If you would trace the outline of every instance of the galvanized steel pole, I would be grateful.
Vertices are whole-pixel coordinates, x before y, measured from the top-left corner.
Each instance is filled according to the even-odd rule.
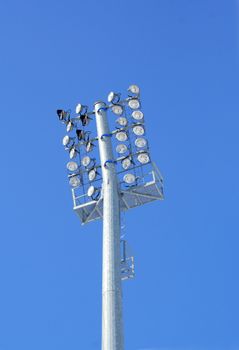
[[[122,298],[121,279],[120,256],[120,207],[118,187],[117,176],[113,159],[112,145],[106,111],[106,106],[104,102],[95,102],[95,113],[97,129],[103,181],[103,260],[102,283],[102,350],[124,350],[122,311]]]

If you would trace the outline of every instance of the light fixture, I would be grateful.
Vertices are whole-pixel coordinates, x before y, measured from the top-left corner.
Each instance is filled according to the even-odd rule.
[[[138,110],[136,112],[135,110],[132,114],[132,117],[136,120],[142,120],[144,116],[143,112],[142,112]]]
[[[69,120],[70,115],[69,111],[65,111],[63,110],[59,109],[58,108],[57,113],[59,120],[65,122],[65,121]]]
[[[90,196],[93,200],[97,200],[100,194],[100,190],[97,188],[95,188],[92,184],[88,189],[87,194],[89,198]]]
[[[86,152],[88,152],[88,153],[92,151],[93,150],[94,144],[90,141],[89,140],[86,144]]]
[[[78,164],[75,162],[73,161],[71,161],[67,163],[67,169],[72,172],[76,171],[78,168]]]
[[[86,134],[90,132],[84,132],[83,130],[79,129],[78,130],[77,128],[76,133],[78,140],[85,140]]]
[[[135,141],[135,145],[140,148],[144,147],[148,144],[147,143],[146,139],[142,138],[137,138]]]
[[[123,126],[127,126],[128,120],[127,122],[127,118],[123,117],[119,117],[116,121],[119,125]]]
[[[85,126],[89,124],[90,120],[93,120],[87,115],[89,114],[81,114],[80,117],[81,123],[82,121],[82,126]]]
[[[131,164],[131,161],[129,157],[128,157],[124,159],[123,159],[121,163],[121,164],[124,170],[125,169],[126,170],[130,168]]]
[[[116,105],[112,106],[112,112],[117,115],[122,115],[123,111],[123,107],[120,105]]]
[[[96,177],[97,174],[95,169],[91,169],[88,173],[88,175],[89,181],[93,181]]]
[[[140,103],[138,99],[134,98],[131,98],[128,103],[129,107],[132,109],[138,109],[140,107]]]
[[[83,157],[81,162],[84,167],[86,167],[90,164],[91,160],[92,159],[88,156],[84,156],[86,157]]]
[[[135,135],[140,136],[142,136],[144,133],[145,132],[143,126],[139,125],[137,125],[133,127],[133,131]]]
[[[74,127],[74,123],[72,121],[68,121],[66,125],[66,131],[68,132],[72,131]]]
[[[79,103],[78,105],[77,103],[76,109],[76,113],[79,114],[84,113],[85,115],[86,111],[87,113],[88,107],[89,106],[83,105]]]
[[[62,142],[63,146],[65,146],[65,147],[70,145],[71,144],[72,145],[74,141],[74,138],[72,138],[67,135],[65,137],[64,135]]]
[[[70,150],[69,155],[70,159],[72,159],[76,157],[77,155],[77,149],[76,151],[75,147],[72,147]]]
[[[137,94],[137,96],[140,92],[140,88],[136,85],[132,84],[134,85],[130,85],[128,89],[128,91],[134,94]]]
[[[69,179],[69,182],[72,187],[77,187],[81,184],[81,180],[80,180],[79,176],[75,175],[73,177],[72,175]]]
[[[134,175],[130,173],[126,174],[123,178],[124,182],[129,184],[133,183],[136,179],[135,175]]]
[[[110,92],[108,96],[108,102],[114,104],[119,102],[120,98],[120,94],[118,93]]]
[[[137,158],[138,160],[141,164],[145,164],[149,163],[150,159],[148,153],[140,153]]]
[[[128,149],[126,145],[124,144],[118,144],[116,148],[116,152],[121,154],[125,153]]]
[[[116,137],[118,141],[123,141],[123,142],[127,140],[128,138],[127,134],[125,133],[127,132],[120,131],[116,133]]]

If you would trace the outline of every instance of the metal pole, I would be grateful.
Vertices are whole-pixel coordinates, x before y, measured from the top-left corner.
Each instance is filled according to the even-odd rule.
[[[118,188],[117,177],[114,163],[106,162],[113,160],[113,155],[111,137],[102,135],[106,135],[110,133],[104,102],[95,102],[95,113],[99,145],[99,149],[101,162],[103,182],[103,260],[102,283],[102,350],[124,350],[123,339],[122,304],[121,274],[120,261],[120,208]]]

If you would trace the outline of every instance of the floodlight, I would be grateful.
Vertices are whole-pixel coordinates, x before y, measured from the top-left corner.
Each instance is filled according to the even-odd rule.
[[[123,117],[119,117],[116,121],[119,125],[124,126],[126,126],[128,122],[127,119],[128,118]]]
[[[114,104],[119,102],[120,98],[120,94],[118,93],[110,92],[108,96],[108,102]]]
[[[126,170],[130,168],[131,164],[132,164],[130,158],[128,157],[124,159],[123,159],[121,163],[121,164],[124,170],[125,169]]]
[[[80,180],[79,176],[75,175],[76,176],[71,176],[69,180],[70,185],[73,187],[77,187],[81,184],[81,180]]]
[[[89,171],[88,175],[89,181],[93,181],[96,177],[97,174],[95,169],[93,169]]]
[[[133,131],[135,135],[140,136],[142,136],[145,132],[144,128],[142,127],[144,126],[138,125],[137,125],[133,127]]]
[[[121,154],[125,153],[128,149],[126,145],[124,144],[118,144],[116,148],[116,152]]]
[[[123,107],[120,105],[116,105],[112,106],[112,112],[117,115],[122,115],[123,111]]]
[[[140,90],[140,88],[136,85],[131,85],[130,87],[129,85],[128,91],[134,94],[139,94]]]
[[[70,159],[72,159],[76,157],[77,155],[77,149],[76,151],[75,147],[72,147],[70,150],[69,155]]]
[[[120,131],[116,133],[116,137],[118,141],[126,141],[128,138],[127,134],[125,133],[127,132]]]
[[[78,168],[78,164],[75,162],[71,161],[67,163],[67,169],[72,172],[77,170]]]
[[[86,167],[90,164],[91,160],[92,159],[88,156],[84,156],[86,157],[83,157],[81,162],[84,167]]]
[[[67,135],[65,137],[64,135],[62,142],[63,146],[68,146],[74,142],[74,138],[72,138]]]
[[[86,152],[89,152],[87,153],[91,152],[94,146],[94,144],[90,141],[89,140],[86,144]]]
[[[88,109],[88,106],[84,105],[83,105],[79,103],[78,105],[77,103],[76,109],[76,113],[79,114],[84,113],[82,112],[86,113]]]
[[[81,129],[77,129],[76,132],[78,140],[85,140],[86,133],[82,130]]]
[[[140,103],[138,99],[134,98],[133,98],[129,100],[128,104],[131,109],[138,109],[140,107]]]
[[[72,121],[68,121],[66,125],[66,131],[68,132],[72,131],[74,127],[74,123]]]
[[[136,120],[142,120],[144,116],[143,112],[142,112],[138,110],[136,112],[135,110],[132,114],[132,117]]]
[[[69,119],[70,114],[69,111],[66,111],[59,109],[58,108],[57,113],[59,120],[64,122],[65,121],[68,119]]]
[[[150,160],[148,153],[140,153],[137,158],[140,163],[143,164],[147,164]]]
[[[133,183],[136,179],[135,175],[134,175],[130,173],[126,174],[123,178],[124,182],[128,183],[129,184]]]
[[[89,114],[82,114],[80,115],[80,119],[81,121],[83,126],[84,126],[88,125],[91,119],[88,115]]]
[[[97,188],[95,188],[92,184],[88,189],[87,194],[89,198],[90,196],[93,200],[97,200],[100,194],[100,190]]]
[[[135,141],[135,145],[140,148],[144,147],[148,144],[147,143],[146,139],[142,138],[137,138]]]

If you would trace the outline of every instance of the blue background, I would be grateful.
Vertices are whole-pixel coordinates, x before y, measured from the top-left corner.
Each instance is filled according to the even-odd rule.
[[[125,215],[126,237],[135,255],[137,279],[124,283],[125,344],[127,350],[210,349],[239,350],[238,213],[238,181],[239,177],[238,156],[238,23],[239,1],[208,0],[90,1],[75,0],[9,1],[0,4],[1,54],[1,225],[0,248],[0,350],[52,350],[101,349],[101,221],[83,227],[74,213],[65,168],[68,157],[60,143],[65,132],[54,113],[57,107],[72,108],[79,102],[91,105],[98,99],[105,99],[110,90],[125,91],[130,83],[140,84],[152,157],[165,177],[165,201],[153,203],[131,211]]]

